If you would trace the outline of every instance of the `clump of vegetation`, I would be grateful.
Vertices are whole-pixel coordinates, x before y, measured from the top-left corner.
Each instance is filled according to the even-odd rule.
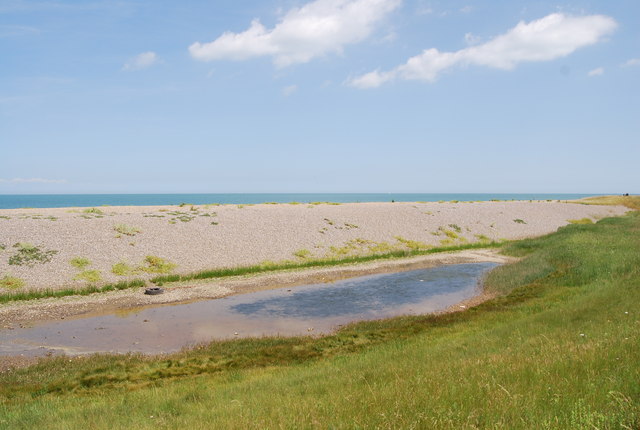
[[[4,251],[6,249],[6,245],[2,244],[0,244],[0,251]]]
[[[31,267],[37,264],[44,264],[49,262],[58,251],[54,250],[43,250],[40,248],[29,243],[17,243],[12,246],[17,249],[16,253],[10,257],[8,263],[11,265],[25,265]]]
[[[527,224],[524,220],[520,219],[515,219],[513,220],[515,223],[522,224]]]
[[[348,223],[344,223],[345,228],[348,229],[355,229],[359,228],[359,226],[354,224]]]
[[[98,270],[86,270],[77,274],[74,278],[76,280],[83,280],[89,282],[94,283],[98,282],[102,280],[102,276],[100,271]]]
[[[424,242],[412,240],[407,239],[400,236],[395,236],[395,239],[403,245],[412,250],[428,249],[430,246]]]
[[[97,208],[88,208],[83,210],[83,213],[90,214],[103,215],[104,213],[103,211]]]
[[[175,268],[176,264],[170,262],[160,257],[150,255],[145,257],[145,265],[141,266],[138,268],[140,271],[148,273],[165,274],[171,273]]]
[[[129,276],[135,274],[135,269],[127,264],[123,262],[119,262],[119,263],[114,264],[111,269],[112,273],[118,276]]]
[[[139,228],[131,226],[124,224],[116,224],[113,228],[114,228],[114,230],[120,234],[122,234],[130,236],[134,236],[142,231]]]
[[[195,214],[187,212],[173,211],[172,212],[168,212],[168,215],[171,215],[172,217],[169,221],[170,224],[175,224],[177,220],[178,221],[185,222],[189,222],[196,218],[197,211],[196,214]]]
[[[7,220],[11,219],[11,217],[3,215],[0,215],[0,219],[7,219]]]
[[[84,269],[92,263],[86,258],[80,257],[76,257],[71,260],[70,259],[70,264],[76,268],[82,270]]]
[[[478,241],[483,242],[491,242],[491,239],[485,235],[481,234],[476,234],[475,236]]]
[[[603,196],[587,198],[575,201],[575,203],[590,205],[622,205],[635,210],[640,210],[640,196],[636,195],[631,195],[615,196]]]
[[[301,249],[296,251],[292,254],[295,256],[302,259],[306,259],[310,257],[311,256],[311,252],[307,249]]]
[[[5,277],[0,278],[0,286],[1,288],[12,289],[17,289],[22,288],[25,284],[24,280],[21,280],[23,279],[8,275],[3,276]]]
[[[574,224],[593,224],[593,221],[589,218],[584,218],[580,219],[571,219],[567,220],[569,223]]]
[[[452,228],[455,232],[460,233],[462,230],[463,229],[456,224],[449,224],[448,226]]]

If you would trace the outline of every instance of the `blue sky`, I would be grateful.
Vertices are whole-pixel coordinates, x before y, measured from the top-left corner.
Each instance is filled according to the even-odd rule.
[[[127,1],[0,0],[0,193],[249,192],[530,192],[639,193],[640,177],[640,4],[637,0],[552,2],[548,1],[307,0]]]

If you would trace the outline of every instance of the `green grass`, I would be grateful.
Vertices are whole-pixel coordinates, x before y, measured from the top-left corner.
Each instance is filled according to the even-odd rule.
[[[69,261],[71,265],[76,268],[82,270],[89,266],[92,263],[86,258],[80,257],[76,257]]]
[[[640,210],[640,196],[636,195],[626,196],[618,196],[612,195],[610,196],[602,196],[586,198],[574,201],[572,202],[575,203],[590,205],[622,205],[634,210]]]
[[[95,283],[100,281],[102,280],[102,276],[100,271],[98,270],[84,270],[76,275],[73,280],[83,280],[91,283]]]
[[[523,259],[493,271],[487,280],[487,289],[500,296],[461,313],[407,317],[355,324],[326,337],[268,338],[216,342],[191,351],[155,358],[136,356],[96,356],[76,359],[50,358],[30,368],[0,375],[0,419],[6,428],[207,428],[214,422],[216,428],[298,428],[603,429],[635,429],[640,427],[640,311],[636,309],[640,299],[640,215],[604,220],[592,225],[569,225],[549,236],[506,244],[503,251]]]
[[[119,263],[114,264],[111,269],[112,273],[118,276],[129,276],[134,274],[135,273],[135,269],[127,264],[123,262],[119,262]]]
[[[574,224],[593,224],[593,221],[589,218],[584,218],[580,219],[571,219],[567,220],[569,223]]]
[[[466,243],[458,245],[424,249],[395,249],[390,245],[380,248],[381,253],[371,253],[363,255],[344,255],[349,253],[337,252],[338,256],[316,259],[309,259],[302,261],[268,262],[268,264],[263,264],[206,270],[182,275],[176,274],[152,278],[151,283],[162,284],[169,282],[180,282],[194,280],[210,279],[286,270],[293,270],[310,268],[349,265],[379,260],[398,259],[415,256],[447,252],[452,252],[470,249],[496,248],[502,246],[502,243],[492,242],[490,243]],[[378,248],[374,246],[373,252],[377,252]],[[389,251],[386,249],[394,249]]]
[[[117,233],[126,235],[130,236],[134,236],[137,234],[142,232],[139,228],[131,226],[124,224],[116,224],[113,228]]]
[[[11,289],[18,289],[24,287],[25,283],[23,279],[9,275],[5,275],[4,277],[0,278],[0,288]]]
[[[167,274],[171,272],[176,268],[176,264],[172,263],[167,260],[157,256],[149,255],[145,257],[144,265],[138,267],[138,270],[148,273],[159,274]]]
[[[97,208],[87,208],[82,211],[83,213],[90,214],[103,215],[104,213],[103,211]]]
[[[96,293],[100,293],[133,288],[140,288],[146,285],[143,280],[131,280],[133,281],[121,282],[114,284],[109,284],[100,286],[92,285],[78,288],[50,289],[34,290],[12,293],[0,294],[0,304],[15,301],[20,301],[33,300],[45,298],[57,298],[78,295],[83,296]]]

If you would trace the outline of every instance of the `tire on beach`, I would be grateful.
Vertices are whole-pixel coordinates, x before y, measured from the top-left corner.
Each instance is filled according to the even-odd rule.
[[[150,288],[146,288],[144,292],[144,294],[149,295],[158,295],[164,293],[164,289],[159,287],[152,287]]]

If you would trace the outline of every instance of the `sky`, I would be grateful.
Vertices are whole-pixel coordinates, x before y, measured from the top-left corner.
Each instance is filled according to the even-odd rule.
[[[442,0],[196,0],[190,1],[138,0],[0,0],[0,194],[59,193],[170,193],[315,192],[640,193],[640,3],[636,0],[594,1]]]

